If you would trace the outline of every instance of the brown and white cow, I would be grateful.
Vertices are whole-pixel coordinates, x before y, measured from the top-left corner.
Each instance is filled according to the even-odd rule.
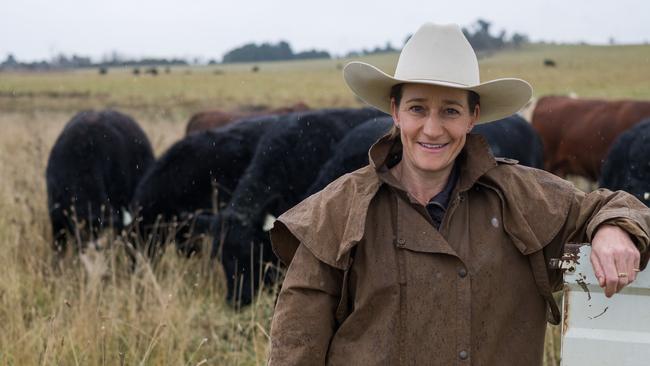
[[[588,99],[579,99],[561,96],[544,96],[538,100],[532,118],[532,124],[542,139],[544,146],[545,169],[559,176],[564,177],[568,175],[579,175],[596,182],[599,177],[603,161],[610,146],[619,135],[646,117],[650,117],[650,101],[619,100],[615,101]]]

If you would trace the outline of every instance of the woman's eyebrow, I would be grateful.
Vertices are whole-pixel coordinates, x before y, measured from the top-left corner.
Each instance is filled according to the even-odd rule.
[[[446,99],[442,100],[443,104],[450,104],[457,105],[461,107],[464,107],[462,103],[460,101],[452,99]],[[427,100],[429,99],[422,97],[417,97],[406,100],[405,103],[418,102],[420,103],[429,101]]]
[[[464,107],[462,103],[460,101],[451,99],[446,99],[442,101],[444,102],[442,103],[447,104],[454,104],[460,106],[460,107]]]
[[[406,102],[406,103],[413,102],[426,102],[427,100],[427,98],[419,97],[415,97],[417,98],[408,99]]]

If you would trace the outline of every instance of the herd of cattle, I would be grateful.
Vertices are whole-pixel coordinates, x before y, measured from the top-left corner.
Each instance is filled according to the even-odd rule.
[[[136,248],[153,259],[164,245],[173,242],[180,253],[188,256],[201,252],[201,238],[206,234],[212,238],[210,258],[219,260],[226,275],[228,300],[239,305],[249,304],[260,285],[274,281],[277,277],[266,263],[275,261],[267,232],[272,219],[342,175],[368,164],[367,151],[371,145],[391,128],[392,118],[371,108],[310,110],[304,103],[284,109],[233,114],[220,111],[202,112],[188,122],[187,134],[156,159],[146,135],[132,118],[113,110],[79,112],[65,127],[52,148],[46,171],[49,210],[55,250],[63,256],[69,243],[75,243],[81,251],[84,244],[98,237],[103,229],[112,228],[118,232],[128,231],[136,240]],[[550,171],[561,176],[573,174],[596,180],[604,187],[629,191],[648,205],[650,200],[650,146],[645,142],[650,136],[650,118],[650,102],[581,100],[565,97],[542,97],[535,106],[531,123],[516,114],[493,123],[477,125],[472,132],[485,136],[495,156],[516,159],[523,165]]]

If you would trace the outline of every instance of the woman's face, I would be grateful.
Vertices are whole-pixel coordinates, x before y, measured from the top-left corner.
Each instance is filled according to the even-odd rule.
[[[451,170],[454,161],[464,146],[466,139],[466,135],[472,128],[479,115],[479,106],[471,114],[468,104],[468,92],[464,90],[439,86],[420,84],[404,84],[402,88],[402,97],[399,105],[392,101],[392,113],[394,121],[400,129],[401,139],[403,146],[403,154],[402,161],[406,168],[419,175],[427,175],[446,176]]]

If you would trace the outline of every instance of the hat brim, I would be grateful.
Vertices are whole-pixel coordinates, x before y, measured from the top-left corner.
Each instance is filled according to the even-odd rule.
[[[366,63],[355,61],[347,64],[343,70],[344,79],[351,90],[363,101],[386,113],[391,114],[390,93],[392,86],[403,83],[412,83],[436,85],[474,91],[480,95],[480,114],[479,119],[476,123],[486,123],[507,117],[519,111],[530,99],[532,95],[532,87],[526,81],[515,78],[501,78],[470,86],[442,81],[422,79],[409,80],[394,78],[375,67]]]

